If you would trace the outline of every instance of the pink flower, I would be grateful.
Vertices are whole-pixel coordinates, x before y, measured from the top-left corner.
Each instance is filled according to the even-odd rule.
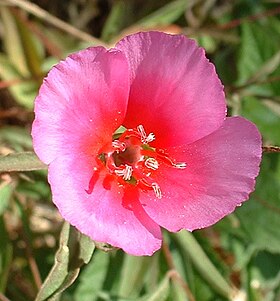
[[[35,151],[41,160],[49,165],[49,178],[54,202],[64,218],[94,240],[108,243],[134,255],[150,255],[161,247],[161,226],[173,232],[182,229],[192,230],[210,226],[231,212],[246,199],[254,187],[261,157],[261,137],[255,125],[241,117],[225,118],[226,108],[223,87],[212,64],[206,59],[204,50],[198,47],[195,42],[183,36],[174,36],[158,32],[147,32],[132,35],[123,39],[113,48],[108,50],[102,47],[93,47],[74,53],[54,67],[45,79],[35,103],[35,119],[32,131]],[[115,132],[122,124],[127,129],[117,138]]]

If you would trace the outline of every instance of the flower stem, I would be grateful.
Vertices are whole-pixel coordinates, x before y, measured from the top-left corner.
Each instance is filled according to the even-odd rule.
[[[278,146],[263,146],[262,149],[263,153],[280,153],[280,147]]]

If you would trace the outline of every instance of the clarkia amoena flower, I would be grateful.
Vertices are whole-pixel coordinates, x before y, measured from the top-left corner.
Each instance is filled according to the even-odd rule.
[[[212,65],[205,56],[205,52],[193,41],[181,35],[170,35],[158,32],[142,32],[125,37],[114,48],[92,47],[72,54],[52,68],[42,85],[35,103],[35,119],[32,130],[35,151],[41,160],[49,165],[49,180],[54,202],[65,219],[94,240],[108,243],[134,255],[150,255],[161,247],[161,226],[173,232],[185,229],[190,231],[210,226],[231,212],[246,199],[254,187],[261,158],[261,137],[255,125],[241,117],[226,118],[226,107],[223,87]]]

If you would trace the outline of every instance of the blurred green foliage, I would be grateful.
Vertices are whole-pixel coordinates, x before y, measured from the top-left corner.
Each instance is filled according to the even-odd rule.
[[[225,87],[227,98],[229,115],[241,115],[256,123],[262,133],[264,145],[278,145],[280,140],[280,10],[279,1],[243,0],[234,1],[196,0],[153,1],[131,0],[86,0],[48,1],[39,0],[30,2],[4,0],[0,4],[0,155],[15,154],[0,160],[0,233],[0,300],[27,301],[31,300],[94,301],[108,300],[113,301],[135,300],[142,301],[186,300],[193,301],[245,300],[252,301],[280,301],[280,155],[265,153],[255,191],[248,202],[213,227],[191,233],[164,234],[164,247],[152,257],[133,257],[104,245],[96,245],[95,251],[93,243],[66,224],[62,227],[62,220],[52,203],[45,171],[32,153],[30,129],[33,118],[33,102],[43,78],[51,66],[71,52],[93,44],[112,45],[124,35],[141,30],[157,30],[188,35],[204,47],[210,60],[214,62]],[[14,158],[21,161],[22,167],[6,167],[17,163]],[[18,157],[21,152],[26,157]]]

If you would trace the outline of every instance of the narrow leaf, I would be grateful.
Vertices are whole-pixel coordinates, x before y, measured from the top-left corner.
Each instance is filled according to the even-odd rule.
[[[0,156],[0,172],[6,172],[25,171],[29,171],[36,170],[45,169],[48,167],[43,163],[41,162],[35,154],[36,153],[30,152],[23,152],[19,153],[14,153],[4,156]]]
[[[26,61],[29,71],[34,77],[38,77],[39,81],[42,76],[42,70],[41,65],[42,67],[43,58],[41,54],[38,50],[38,48],[33,35],[32,35],[30,31],[22,21],[16,16],[14,16],[18,29]]]
[[[4,293],[5,291],[9,275],[9,272],[11,265],[13,257],[13,248],[8,236],[5,226],[3,216],[0,216],[0,268],[0,293]]]
[[[10,197],[11,197],[13,190],[11,183],[12,182],[6,181],[2,178],[0,178],[1,179],[0,190],[0,218],[5,211],[8,206]]]
[[[21,39],[16,22],[13,15],[11,14],[10,9],[3,6],[2,5],[0,10],[2,19],[4,36],[3,40],[6,52],[9,58],[13,65],[17,67],[22,76],[28,76],[30,75],[27,64],[23,48]]]
[[[160,26],[169,25],[178,19],[184,13],[187,8],[188,4],[189,5],[188,1],[184,0],[175,0],[177,1],[173,1],[162,7],[153,13],[144,18],[135,24],[135,26],[145,28],[150,28],[156,26]]]
[[[83,261],[84,264],[88,264],[92,257],[92,256],[95,246],[94,242],[87,236],[84,235],[80,233],[79,252],[79,254],[78,259]]]
[[[247,82],[248,83],[254,83],[264,79],[265,78],[272,73],[278,68],[279,68],[280,62],[280,50],[274,54],[270,59],[266,60],[263,64],[252,76]]]
[[[55,262],[50,272],[40,290],[35,301],[53,300],[51,301],[59,300],[60,294],[74,282],[79,274],[80,268],[83,264],[88,263],[92,256],[95,247],[93,242],[75,229],[65,222],[61,231],[60,246],[55,256]]]
[[[173,235],[180,246],[190,257],[194,265],[203,278],[210,284],[213,289],[223,296],[227,298],[230,296],[232,290],[230,286],[207,256],[204,251],[194,237],[193,234],[187,231],[181,231]]]
[[[17,102],[29,109],[33,108],[33,102],[36,95],[38,91],[38,87],[37,83],[33,80],[26,78],[24,78],[17,68],[18,66],[13,65],[13,64],[7,56],[3,54],[0,54],[0,75],[2,79],[11,83],[9,89],[12,95]]]
[[[268,141],[269,144],[278,144],[280,140],[280,131],[275,129],[280,129],[280,120],[279,115],[276,114],[262,103],[261,101],[254,97],[245,97],[242,106],[242,116],[248,119],[256,124],[262,134],[264,141]]]
[[[168,298],[170,290],[170,274],[167,274],[163,280],[161,282],[157,288],[154,292],[137,300],[138,301],[164,301]]]
[[[145,275],[147,270],[149,266],[150,258],[146,257],[138,257],[126,255],[124,259],[120,280],[120,287],[118,295],[122,297],[132,297],[137,296],[143,285]]]
[[[47,300],[61,286],[64,280],[67,276],[69,260],[69,249],[67,245],[70,231],[70,225],[67,223],[65,223],[62,229],[61,233],[60,242],[60,246],[55,256],[55,262],[50,272],[40,290],[35,300],[36,301],[40,301]]]
[[[280,160],[272,154],[264,157],[262,161],[261,170],[260,174],[258,178],[255,192],[251,196],[251,200],[243,204],[236,213],[239,219],[241,225],[247,235],[246,238],[246,243],[250,242],[252,247],[253,246],[259,250],[263,250],[280,255],[280,234],[279,230],[280,226],[280,185],[279,181],[280,169]]]
[[[172,300],[181,301],[189,301],[189,299],[186,294],[185,290],[183,289],[182,285],[181,285],[177,282],[176,281],[172,281],[171,290]]]
[[[30,133],[24,128],[17,126],[3,126],[0,130],[0,142],[1,146],[6,144],[17,152],[21,152],[25,150],[26,149],[32,149],[32,141]]]
[[[279,74],[279,64],[275,65],[278,60],[277,53],[279,50],[279,46],[280,38],[279,34],[272,25],[274,21],[279,26],[280,22],[275,18],[269,18],[267,22],[266,26],[257,22],[243,23],[241,27],[241,44],[239,52],[237,64],[238,74],[238,81],[241,85],[245,83],[250,79],[254,77],[257,72],[257,78],[264,72],[268,73],[277,72],[273,75]],[[263,69],[264,70],[259,70],[261,65]],[[273,60],[268,62],[271,58]],[[266,67],[265,64],[269,62]],[[276,72],[276,68],[278,71]]]
[[[124,26],[127,19],[127,16],[129,16],[128,12],[129,8],[129,3],[121,0],[122,1],[117,1],[113,3],[113,6],[108,17],[104,26],[101,34],[102,40],[108,41],[116,35]]]
[[[99,295],[102,291],[102,288],[104,284],[108,270],[109,265],[110,261],[110,256],[102,251],[97,251],[93,258],[90,262],[81,273],[79,279],[79,283],[74,293],[74,300],[93,301],[99,300]]]

